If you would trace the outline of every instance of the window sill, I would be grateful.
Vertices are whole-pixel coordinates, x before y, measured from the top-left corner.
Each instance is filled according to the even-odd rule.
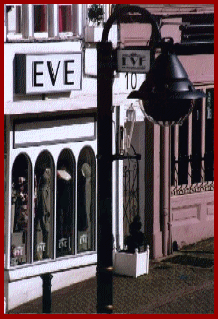
[[[37,43],[56,42],[71,41],[80,41],[81,39],[80,37],[76,36],[59,36],[61,37],[47,38],[35,38],[25,39],[21,37],[11,37],[6,39],[5,43]]]
[[[96,252],[91,252],[81,255],[68,257],[54,261],[49,260],[37,263],[19,266],[23,268],[12,268],[4,271],[8,273],[8,282],[14,282],[19,280],[28,279],[34,277],[40,276],[40,275],[48,272],[51,273],[55,273],[65,271],[76,268],[92,265],[97,263],[97,256]]]

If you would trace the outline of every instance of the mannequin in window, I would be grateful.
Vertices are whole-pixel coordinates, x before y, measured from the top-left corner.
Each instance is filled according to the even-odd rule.
[[[14,184],[15,199],[15,210],[14,217],[12,214],[13,232],[19,232],[27,229],[27,225],[28,219],[26,206],[27,204],[27,198],[28,200],[27,191],[26,178],[24,177],[18,177],[18,181]]]
[[[88,225],[89,230],[91,226],[91,168],[89,164],[88,163],[84,163],[82,166],[82,174],[85,178],[85,203],[87,219]]]
[[[72,191],[72,178],[70,174],[69,174],[63,165],[57,172],[57,248],[59,253],[63,252],[63,247],[59,247],[59,241],[64,238],[71,241],[72,239],[72,234],[73,214]],[[71,244],[72,242],[68,242],[67,249],[69,252],[72,245]],[[66,252],[66,246],[65,248],[65,254]]]
[[[50,227],[51,218],[50,214],[51,204],[51,169],[47,167],[44,171],[43,175],[39,178],[39,182],[37,190],[36,211],[34,223],[35,223],[34,227],[35,231],[35,240],[37,259],[42,259],[38,256],[38,252],[43,252],[42,253],[42,258],[48,258],[48,253],[49,249],[48,244],[48,235]],[[45,247],[41,247],[40,250],[37,246],[41,243],[45,244]],[[39,254],[41,257],[41,253]]]
[[[79,192],[78,203],[78,230],[81,232],[86,232],[88,236],[88,249],[91,248],[91,195],[91,167],[88,163],[84,163],[81,168],[81,172],[80,176],[78,192]]]

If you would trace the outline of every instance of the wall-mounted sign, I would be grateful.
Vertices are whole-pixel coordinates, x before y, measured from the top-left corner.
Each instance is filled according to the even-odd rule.
[[[130,49],[118,49],[117,52],[117,71],[120,72],[145,73],[149,72],[150,67],[150,50],[148,49],[136,49],[132,48]]]
[[[43,54],[37,55],[32,54],[28,55],[24,54],[16,54],[15,57],[15,93],[29,94],[37,93],[64,92],[74,90],[81,90],[82,66],[82,57],[81,52],[76,53],[54,54]]]

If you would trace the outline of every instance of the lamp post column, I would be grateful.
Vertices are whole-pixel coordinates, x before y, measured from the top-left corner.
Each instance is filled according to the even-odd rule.
[[[171,130],[170,126],[166,127],[161,127],[161,143],[162,147],[161,162],[161,188],[160,186],[161,192],[161,207],[163,222],[163,255],[166,256],[172,253],[171,230],[171,206],[170,202],[171,182],[171,144],[171,140],[170,136],[171,134]]]
[[[97,179],[97,252],[97,313],[112,314],[113,296],[113,257],[112,259],[113,249],[112,220],[112,92],[113,76],[112,53],[112,42],[106,42],[104,43],[100,42],[97,45],[97,138],[97,160],[98,164]]]

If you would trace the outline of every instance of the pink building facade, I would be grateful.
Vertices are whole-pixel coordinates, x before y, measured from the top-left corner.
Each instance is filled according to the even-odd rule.
[[[213,15],[214,9],[213,5],[165,4],[144,5],[140,4],[156,17],[160,27],[162,37],[172,37],[176,46],[176,52],[190,79],[197,89],[205,90],[207,97],[197,104],[193,112],[184,122],[182,126],[177,125],[171,128],[170,145],[164,146],[164,130],[158,125],[148,121],[136,123],[132,139],[132,144],[137,153],[141,154],[142,158],[139,164],[139,207],[140,215],[145,227],[144,231],[148,238],[154,259],[171,253],[173,249],[210,237],[214,237],[214,189],[213,166],[213,118],[214,96],[214,64],[213,41]],[[124,22],[120,26],[120,41],[122,47],[148,45],[151,33],[151,28],[148,24]],[[167,161],[171,180],[169,185],[164,184],[163,165]],[[167,191],[170,198],[170,207],[166,212],[163,202],[163,194]],[[166,156],[166,146],[169,150]]]

